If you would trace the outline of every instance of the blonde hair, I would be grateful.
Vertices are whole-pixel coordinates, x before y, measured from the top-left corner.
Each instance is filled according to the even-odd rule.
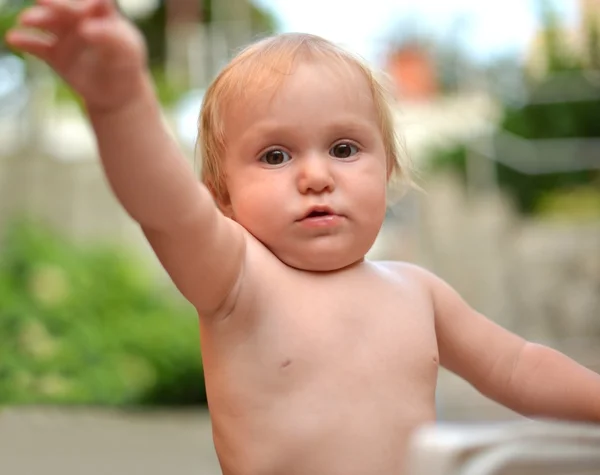
[[[226,140],[224,128],[224,117],[226,109],[231,105],[255,93],[266,91],[276,92],[278,88],[289,75],[298,59],[324,59],[329,63],[344,67],[357,68],[367,79],[377,112],[380,131],[383,138],[390,177],[410,182],[410,168],[407,156],[403,152],[395,131],[392,103],[392,96],[382,80],[378,78],[366,63],[343,49],[320,37],[308,34],[292,33],[269,37],[250,45],[240,52],[220,73],[206,91],[199,119],[198,147],[201,159],[201,180],[208,188],[218,203],[227,198],[223,159],[226,149]]]

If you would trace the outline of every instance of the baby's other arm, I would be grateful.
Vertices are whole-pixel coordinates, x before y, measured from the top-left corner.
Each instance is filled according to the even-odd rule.
[[[581,421],[600,421],[600,376],[564,355],[546,346],[529,342],[505,329],[474,310],[445,281],[420,268],[417,273],[430,290],[434,306],[436,331],[441,365],[465,379],[484,395],[525,416]]]

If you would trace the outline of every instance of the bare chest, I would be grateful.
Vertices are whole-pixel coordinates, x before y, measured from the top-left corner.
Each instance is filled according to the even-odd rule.
[[[328,377],[336,374],[338,380],[354,375],[352,379],[362,384],[379,379],[421,374],[424,368],[433,368],[437,356],[433,317],[432,313],[425,300],[405,295],[406,290],[382,283],[367,283],[362,286],[324,286],[316,290],[294,293],[293,297],[279,302],[263,315],[262,323],[256,328],[255,341],[258,347],[266,349],[263,354],[273,369],[284,375],[303,377],[303,373]]]
[[[223,340],[224,347],[216,350],[228,357],[219,359],[239,373],[240,367],[265,389],[270,388],[273,392],[297,390],[306,385],[317,384],[321,393],[330,385],[334,385],[341,391],[353,391],[355,385],[373,384],[385,388],[389,395],[402,388],[405,381],[415,382],[436,380],[438,357],[432,308],[425,292],[411,283],[374,272],[362,274],[320,279],[281,279],[272,287],[264,286],[259,295],[245,296],[256,306],[243,322],[233,327]]]
[[[247,466],[256,465],[255,473],[282,473],[282,468],[297,465],[300,473],[313,473],[312,466],[331,466],[331,473],[366,473],[364,466],[371,467],[376,460],[382,469],[372,473],[394,473],[401,459],[401,448],[411,427],[432,418],[438,356],[432,307],[426,293],[416,285],[375,273],[368,273],[307,281],[301,278],[275,280],[273,288],[263,285],[258,293],[241,294],[241,305],[253,310],[218,330],[210,332],[203,345],[206,380],[215,432],[216,446],[223,459],[229,458]]]

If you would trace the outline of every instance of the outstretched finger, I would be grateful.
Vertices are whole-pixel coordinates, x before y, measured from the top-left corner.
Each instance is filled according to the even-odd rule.
[[[6,36],[6,40],[8,45],[18,50],[35,56],[44,61],[48,61],[52,55],[56,41],[54,37],[37,31],[33,31],[21,28],[17,28],[9,31]]]
[[[77,20],[77,16],[70,13],[59,13],[54,9],[44,6],[34,6],[24,11],[19,18],[19,24],[25,27],[44,30],[59,36],[64,32],[75,24]]]
[[[114,10],[116,11],[112,1],[86,0],[37,0],[38,5],[47,7],[52,9],[61,15],[73,15],[77,17],[81,17],[92,13],[95,17],[99,14],[107,14]],[[102,9],[98,8],[101,3]]]

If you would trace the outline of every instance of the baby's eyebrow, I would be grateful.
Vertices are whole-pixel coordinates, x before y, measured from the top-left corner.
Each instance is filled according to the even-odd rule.
[[[351,118],[345,119],[333,120],[325,126],[323,132],[328,135],[333,135],[342,133],[359,133],[377,129],[377,125],[370,121],[359,118]],[[253,136],[258,137],[271,137],[276,135],[281,137],[292,136],[298,132],[298,126],[293,124],[283,124],[278,121],[270,121],[254,125],[249,128],[247,132]]]
[[[297,132],[297,127],[283,125],[277,122],[269,122],[252,125],[243,132],[239,139],[240,143],[242,143],[246,146],[257,147],[261,147],[277,142],[282,142],[292,140]]]
[[[277,134],[282,135],[289,135],[293,133],[298,128],[292,125],[285,125],[278,121],[270,121],[268,122],[262,122],[258,124],[253,125],[247,130],[252,132],[252,135],[261,136],[269,136]]]
[[[333,133],[341,133],[345,132],[350,133],[359,133],[368,131],[373,130],[377,128],[377,124],[371,122],[363,119],[352,119],[348,120],[342,120],[338,122],[334,122],[329,126],[327,127],[327,131]]]

